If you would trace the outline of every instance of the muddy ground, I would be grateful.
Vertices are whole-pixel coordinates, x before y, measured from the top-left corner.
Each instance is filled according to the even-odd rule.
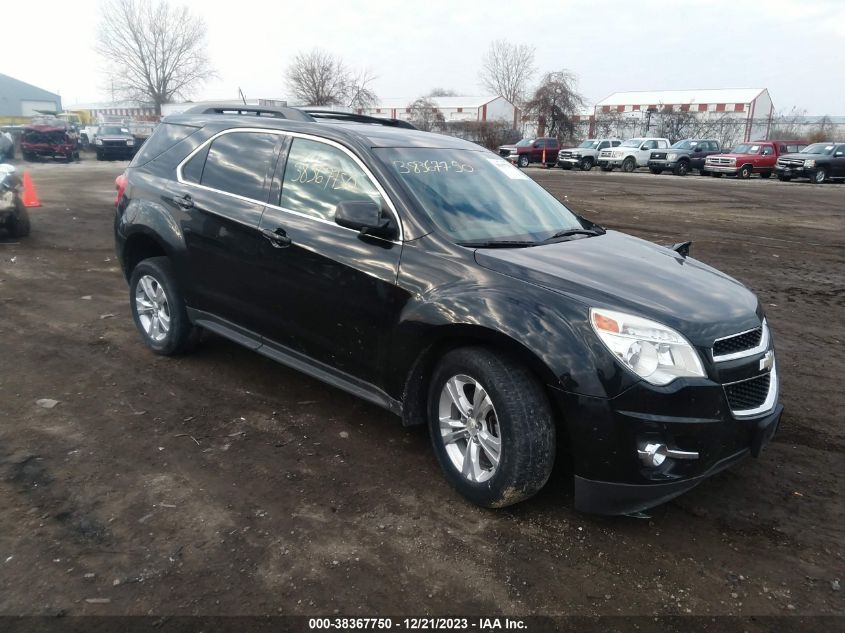
[[[528,170],[531,175],[579,212],[608,226],[664,243],[693,239],[693,255],[734,275],[760,294],[775,333],[785,412],[780,433],[761,459],[745,461],[643,519],[591,517],[574,512],[568,474],[559,468],[541,495],[512,509],[490,511],[471,506],[450,489],[439,472],[424,429],[403,429],[396,417],[219,338],[209,338],[195,354],[176,359],[156,357],[142,345],[129,316],[127,290],[112,249],[113,181],[125,164],[88,161],[29,166],[43,206],[32,211],[33,236],[18,243],[0,234],[0,614],[583,614],[843,614],[843,577],[845,441],[845,184],[778,183],[774,181]],[[35,404],[42,397],[60,401],[52,410]]]

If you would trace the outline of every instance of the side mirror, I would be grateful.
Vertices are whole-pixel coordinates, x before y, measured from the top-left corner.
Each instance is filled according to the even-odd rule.
[[[534,148],[538,148],[540,147],[540,143],[536,142],[533,145]]]
[[[836,157],[840,157],[845,156],[845,151],[838,151],[833,155]]]
[[[371,201],[342,201],[335,206],[335,222],[341,226],[358,231],[364,234],[373,235],[388,238],[395,237],[395,227],[390,217],[385,217],[379,205]]]

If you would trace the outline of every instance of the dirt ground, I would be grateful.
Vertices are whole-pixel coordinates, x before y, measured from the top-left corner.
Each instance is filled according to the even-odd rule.
[[[692,255],[739,278],[760,295],[775,333],[785,412],[779,435],[760,459],[745,461],[643,519],[587,516],[574,512],[568,474],[559,468],[541,495],[515,508],[493,511],[472,507],[449,488],[438,470],[425,429],[404,429],[392,415],[219,338],[209,338],[193,356],[158,358],[143,347],[129,316],[127,290],[112,249],[113,181],[126,163],[97,163],[89,158],[81,163],[28,166],[44,206],[32,211],[33,234],[19,243],[0,233],[0,614],[474,614],[809,615],[845,613],[844,579],[845,507],[841,483],[845,470],[845,184],[811,185],[806,183],[530,169],[529,173],[571,207],[601,224],[663,243],[693,240]],[[43,397],[60,401],[52,410],[35,403]]]

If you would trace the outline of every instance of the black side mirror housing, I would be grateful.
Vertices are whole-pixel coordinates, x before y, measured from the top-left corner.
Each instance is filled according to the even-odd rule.
[[[388,238],[395,238],[396,228],[391,217],[383,213],[379,205],[371,201],[342,201],[335,207],[335,222],[341,226],[358,231],[364,234]]]

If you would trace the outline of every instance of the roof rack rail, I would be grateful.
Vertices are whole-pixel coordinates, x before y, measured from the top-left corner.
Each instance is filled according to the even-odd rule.
[[[381,125],[391,127],[410,129],[417,129],[414,125],[406,121],[398,119],[374,117],[355,113],[320,109],[306,109],[301,110],[317,120],[325,119]]]
[[[226,103],[200,103],[184,111],[183,114],[214,114],[225,115],[230,114],[256,116],[313,122],[315,119],[305,112],[296,108],[264,106],[257,106]]]

